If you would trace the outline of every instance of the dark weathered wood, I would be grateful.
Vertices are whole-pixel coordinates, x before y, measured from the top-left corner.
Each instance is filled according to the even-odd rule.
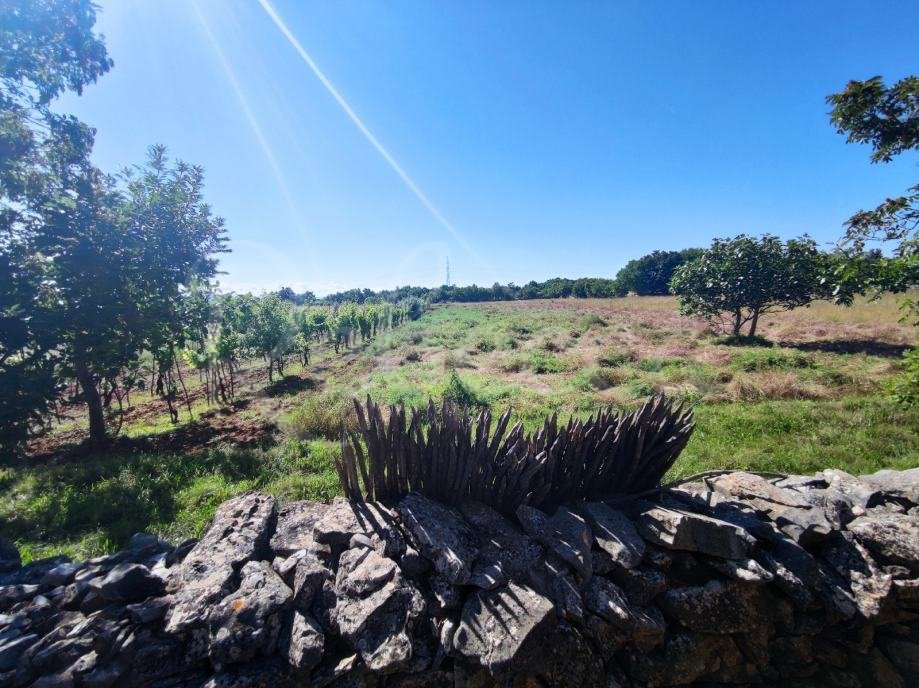
[[[692,412],[658,395],[631,413],[621,416],[612,409],[602,409],[585,420],[571,418],[561,427],[554,412],[534,434],[526,434],[520,422],[507,431],[511,415],[510,409],[498,417],[493,433],[491,411],[483,410],[473,417],[445,403],[438,409],[431,400],[425,410],[390,405],[385,411],[368,397],[364,404],[354,400],[358,431],[342,434],[342,457],[334,462],[345,495],[351,499],[395,500],[414,490],[453,505],[473,498],[508,514],[524,503],[548,510],[567,500],[608,498],[636,493],[656,487],[687,443],[694,427]]]

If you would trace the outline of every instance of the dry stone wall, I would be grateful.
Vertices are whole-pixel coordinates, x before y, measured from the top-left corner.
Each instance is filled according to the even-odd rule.
[[[175,546],[138,533],[123,552],[76,564],[60,557],[21,566],[14,546],[0,540],[0,686],[173,687],[391,686],[396,687],[592,686],[601,687],[760,685],[851,687],[919,685],[919,469],[855,477],[839,471],[769,480],[748,473],[729,473],[661,492],[646,500],[570,504],[550,514],[523,505],[512,520],[479,503],[452,508],[413,494],[392,505],[296,502],[279,508],[271,496],[252,492],[222,504],[204,538]]]

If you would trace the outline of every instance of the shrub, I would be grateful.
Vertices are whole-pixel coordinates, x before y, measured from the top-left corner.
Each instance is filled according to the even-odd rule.
[[[303,439],[322,437],[335,440],[340,437],[341,427],[344,422],[347,426],[353,428],[354,419],[350,401],[344,395],[337,393],[321,393],[313,395],[309,395],[302,404],[295,408],[282,419],[281,424],[282,430],[296,438]]]
[[[462,408],[472,408],[484,405],[472,387],[461,378],[455,370],[452,371],[444,390],[443,394],[443,398],[453,403]]]
[[[647,397],[654,393],[655,389],[651,383],[645,380],[636,379],[627,383],[626,388],[631,398],[636,398]]]
[[[773,349],[753,350],[741,352],[733,358],[731,364],[735,368],[747,372],[796,369],[810,368],[814,366],[813,360],[806,354],[799,352],[789,352]]]
[[[405,354],[403,361],[408,363],[421,362],[422,358],[421,354],[417,350],[411,349]]]
[[[905,362],[905,369],[903,373],[888,383],[888,389],[895,401],[902,406],[909,407],[919,406],[919,348],[912,348],[904,354]]]
[[[594,366],[578,371],[574,378],[574,385],[577,390],[584,391],[603,390],[617,385],[621,383],[623,378],[622,372],[615,369]]]
[[[605,319],[595,314],[590,314],[581,319],[580,324],[580,328],[583,332],[594,326],[601,327],[605,327],[609,324]]]
[[[482,337],[484,338],[480,338],[475,342],[474,347],[476,351],[484,353],[490,352],[495,350],[496,346],[494,342],[490,339]]]
[[[558,357],[548,353],[536,350],[531,353],[530,360],[530,369],[537,374],[558,373],[563,372],[568,368],[563,360]]]
[[[610,348],[605,351],[599,356],[597,361],[600,366],[609,367],[619,367],[628,363],[634,360],[634,355],[630,353],[621,351],[616,349]]]

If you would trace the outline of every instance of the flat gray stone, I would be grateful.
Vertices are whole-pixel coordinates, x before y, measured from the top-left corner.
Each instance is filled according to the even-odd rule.
[[[251,492],[225,502],[218,508],[212,525],[203,538],[194,546],[181,563],[171,569],[169,586],[175,593],[175,604],[169,615],[166,630],[171,633],[186,630],[192,626],[204,624],[204,611],[230,593],[238,572],[249,560],[267,557],[270,532],[276,516],[276,503],[274,498],[267,494]]]
[[[404,553],[406,544],[396,522],[394,514],[381,504],[373,503],[353,502],[337,496],[313,525],[313,536],[316,542],[329,546],[338,551],[349,547],[352,538],[356,535],[366,535],[370,540],[372,545],[381,555],[397,559]]]
[[[367,667],[374,672],[391,673],[405,668],[412,660],[412,641],[410,633],[425,610],[423,598],[420,593],[402,574],[395,562],[382,556],[371,548],[347,549],[341,556],[335,584],[336,603],[333,611],[334,621],[342,636],[358,651]]]
[[[702,633],[724,634],[749,632],[767,622],[763,615],[758,595],[762,587],[734,581],[711,581],[705,585],[674,588],[669,590],[658,598],[658,603],[665,615],[677,621],[690,630]]]
[[[591,548],[593,541],[593,536],[585,518],[564,507],[559,507],[551,517],[536,508],[521,504],[516,511],[516,515],[525,532],[542,545],[551,550],[574,569],[582,581],[588,581],[592,574],[592,560]]]
[[[848,524],[848,529],[874,554],[884,560],[907,567],[914,572],[919,572],[919,518],[905,514],[872,512],[871,514],[857,518]]]
[[[459,585],[468,583],[472,575],[473,567],[479,552],[479,541],[477,535],[456,510],[418,494],[412,493],[403,498],[398,505],[398,511],[404,525],[413,537],[422,556],[432,562],[435,568],[450,584]]]
[[[280,645],[282,655],[286,657],[289,664],[299,670],[309,671],[319,664],[322,659],[324,644],[324,633],[316,620],[296,609],[291,620],[282,634]]]
[[[555,611],[551,601],[531,589],[512,582],[496,590],[476,592],[465,604],[460,623],[453,637],[454,650],[459,655],[481,664],[495,677],[514,677],[529,663],[531,652],[538,652],[546,635],[554,628],[557,622]]]
[[[161,595],[165,588],[165,582],[146,567],[140,564],[123,563],[117,565],[103,578],[95,578],[90,583],[90,587],[96,591],[106,600],[114,602],[134,602]]]
[[[462,515],[478,536],[480,545],[469,583],[483,589],[492,589],[504,584],[510,579],[524,581],[543,554],[543,548],[514,524],[492,508],[478,502],[466,502],[459,507]]]
[[[313,532],[315,524],[330,509],[329,505],[310,501],[297,501],[285,505],[279,510],[275,531],[270,541],[270,547],[275,554],[282,557],[287,557],[300,550],[311,549],[315,542]]]
[[[656,506],[651,506],[644,509],[639,515],[637,525],[640,533],[648,542],[670,549],[697,552],[726,559],[739,559],[748,558],[756,542],[755,538],[742,528],[734,524],[699,514]]]
[[[251,561],[243,565],[239,589],[221,600],[208,614],[210,633],[209,655],[212,662],[218,669],[226,665],[249,661],[260,655],[271,655],[276,650],[284,612],[288,610],[292,602],[292,592],[266,561]]]
[[[880,470],[875,473],[859,476],[859,480],[867,485],[888,495],[906,500],[914,504],[919,504],[919,467],[901,471],[887,470],[889,469]]]
[[[590,502],[581,505],[580,510],[587,521],[598,547],[610,555],[617,564],[627,569],[633,568],[641,562],[646,548],[645,543],[631,519],[621,512],[613,509],[604,503]]]

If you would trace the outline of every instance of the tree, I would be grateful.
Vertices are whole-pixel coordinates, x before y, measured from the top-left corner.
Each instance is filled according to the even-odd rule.
[[[58,343],[54,327],[56,320],[44,256],[34,253],[32,241],[42,230],[49,214],[60,213],[92,175],[88,158],[94,137],[91,129],[74,118],[52,112],[50,105],[54,98],[67,90],[79,93],[113,66],[102,41],[93,31],[96,10],[90,0],[5,0],[0,6],[0,449],[11,449],[23,441],[35,426],[41,425],[58,391],[54,355]]]
[[[616,294],[623,295],[632,292],[639,295],[668,295],[670,281],[676,268],[688,261],[695,259],[702,253],[702,249],[685,249],[681,251],[664,251],[656,250],[651,253],[640,258],[629,261],[617,274],[615,280]]]
[[[855,293],[890,291],[901,292],[919,282],[919,184],[900,196],[889,198],[872,210],[860,210],[845,222],[846,232],[841,243],[852,259],[840,263],[835,275],[838,301],[850,302]],[[842,92],[830,95],[826,100],[834,107],[829,116],[839,132],[847,136],[847,141],[872,145],[872,163],[888,162],[901,153],[919,148],[919,77],[909,76],[887,88],[880,75],[864,81],[851,81]],[[877,262],[874,271],[867,274],[860,256],[868,242],[894,242],[893,256]],[[915,315],[919,309],[911,300],[905,304]]]
[[[723,322],[724,314],[728,316],[733,336],[739,336],[744,325],[749,323],[748,337],[755,336],[759,318],[765,313],[786,310],[808,305],[813,300],[826,297],[821,279],[828,258],[817,250],[815,242],[807,237],[783,242],[775,236],[765,235],[759,239],[743,235],[731,239],[718,239],[696,259],[677,268],[671,282],[671,290],[680,297],[680,311],[686,315],[700,315],[714,322]]]
[[[253,325],[248,334],[250,347],[265,359],[268,365],[269,382],[273,381],[273,369],[283,376],[284,358],[291,352],[296,342],[296,331],[292,313],[292,305],[276,294],[268,294],[255,301]]]

